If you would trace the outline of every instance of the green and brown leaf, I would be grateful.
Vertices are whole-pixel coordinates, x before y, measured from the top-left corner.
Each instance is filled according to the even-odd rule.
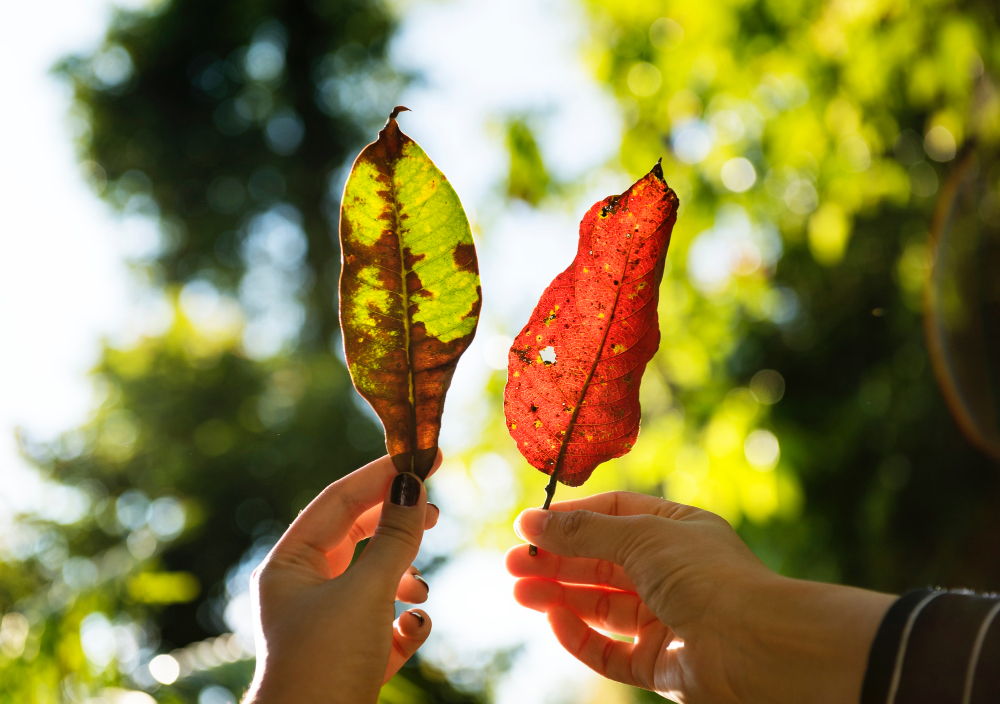
[[[357,158],[347,181],[341,205],[340,238],[343,263],[340,284],[340,318],[349,370],[357,390],[372,406],[385,426],[387,449],[399,471],[412,471],[425,478],[434,460],[446,393],[459,359],[475,335],[481,304],[481,291],[477,259],[469,222],[455,190],[418,144],[400,131],[395,117],[407,108],[396,107],[375,142],[367,146]]]

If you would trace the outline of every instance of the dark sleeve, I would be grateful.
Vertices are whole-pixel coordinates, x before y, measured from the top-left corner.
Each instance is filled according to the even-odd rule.
[[[885,615],[872,645],[862,691],[861,704],[1000,704],[1000,597],[926,589],[908,592],[897,600]]]

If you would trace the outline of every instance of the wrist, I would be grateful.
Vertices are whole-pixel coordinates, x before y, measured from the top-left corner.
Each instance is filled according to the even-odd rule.
[[[357,667],[346,670],[327,669],[322,672],[330,677],[317,676],[316,672],[301,669],[271,668],[265,670],[259,661],[254,677],[240,704],[299,704],[306,702],[313,704],[360,704],[369,702],[375,704],[379,696],[380,686],[376,683],[360,685],[351,674],[361,669]]]
[[[882,619],[896,596],[850,587],[799,580],[773,575],[753,589],[747,604],[745,637],[740,644],[746,684],[745,694],[749,703],[788,704],[810,701],[819,704],[856,704],[859,700],[870,648]]]

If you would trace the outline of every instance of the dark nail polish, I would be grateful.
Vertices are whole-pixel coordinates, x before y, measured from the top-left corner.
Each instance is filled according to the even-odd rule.
[[[415,617],[419,620],[421,628],[423,626],[425,622],[425,618],[419,613],[415,611],[409,611],[406,613],[408,613]]]
[[[390,499],[393,504],[402,506],[411,507],[417,504],[420,493],[420,481],[413,473],[401,473],[396,476],[392,483],[390,495]]]
[[[421,575],[417,574],[412,574],[413,578],[417,581],[421,583],[429,593],[429,585],[425,579]]]

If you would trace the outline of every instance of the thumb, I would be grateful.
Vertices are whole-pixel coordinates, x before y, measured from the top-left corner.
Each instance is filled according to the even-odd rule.
[[[369,543],[356,565],[361,571],[371,571],[375,583],[384,585],[394,593],[402,575],[417,556],[424,529],[424,519],[426,508],[426,492],[420,479],[414,473],[400,473],[395,476],[387,491],[379,522]]]
[[[611,516],[586,510],[556,511],[537,509],[527,509],[518,516],[513,527],[521,538],[553,554],[568,557],[580,557],[604,560],[619,565],[623,564],[636,528],[636,522],[646,516]]]

